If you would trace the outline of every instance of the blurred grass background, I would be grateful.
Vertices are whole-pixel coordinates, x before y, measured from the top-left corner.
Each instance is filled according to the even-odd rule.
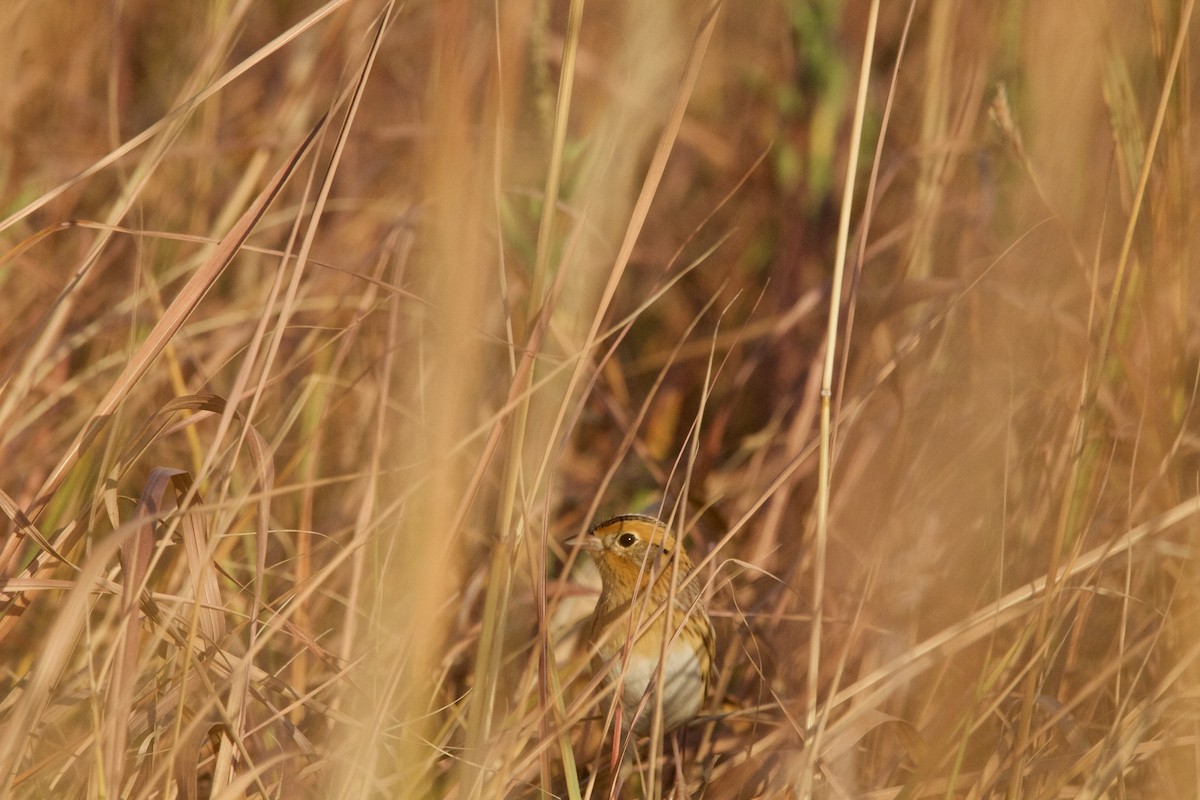
[[[606,514],[657,508],[682,524],[702,569],[720,642],[718,693],[689,731],[682,758],[651,742],[625,782],[627,797],[1195,797],[1200,795],[1200,647],[1196,558],[1200,454],[1197,263],[1194,0],[881,3],[872,60],[863,59],[872,5],[866,0],[767,0],[753,5],[584,0],[126,3],[9,2],[1,10],[0,207],[0,581],[0,795],[19,797],[603,797],[606,750],[578,733],[603,706],[572,643],[593,596],[559,543]],[[828,541],[814,547],[820,376],[830,304],[840,302]],[[846,291],[831,289],[837,222],[849,158],[858,157]],[[865,66],[864,145],[848,152],[856,86]],[[823,576],[817,673],[810,672],[817,570]]]

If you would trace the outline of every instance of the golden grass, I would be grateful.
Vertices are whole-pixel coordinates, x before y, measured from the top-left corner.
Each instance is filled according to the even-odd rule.
[[[685,528],[719,630],[717,694],[677,750],[643,741],[623,766],[624,797],[1191,798],[1200,794],[1198,524],[1200,509],[1200,347],[1197,290],[1194,0],[1078,3],[878,3],[786,0],[744,5],[606,0],[404,3],[345,1],[320,4],[10,4],[4,7],[0,240],[0,513],[0,797],[607,797],[613,784],[605,723],[611,702],[576,639],[593,597],[588,568],[559,544],[604,514],[657,508]]]

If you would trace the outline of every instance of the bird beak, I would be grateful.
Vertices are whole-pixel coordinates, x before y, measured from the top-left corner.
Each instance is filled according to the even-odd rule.
[[[566,547],[578,547],[582,550],[592,552],[600,551],[603,547],[601,540],[596,536],[589,534],[573,537],[563,542]]]

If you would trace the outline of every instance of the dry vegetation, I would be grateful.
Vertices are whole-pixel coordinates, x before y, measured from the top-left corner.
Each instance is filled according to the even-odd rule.
[[[873,28],[871,0],[767,0],[751,3],[597,0],[49,3],[3,3],[0,253],[0,797],[604,797],[608,747],[583,734],[606,709],[572,643],[593,596],[560,543],[608,513],[657,508],[687,530],[720,638],[718,694],[688,731],[682,753],[646,742],[627,768],[625,796],[896,798],[1194,798],[1200,795],[1200,465],[1197,140],[1190,112],[1200,98],[1193,0],[885,2]],[[844,281],[834,278],[849,156],[859,156],[849,208]],[[830,427],[822,425],[822,378],[830,380]],[[825,485],[817,442],[830,442]]]

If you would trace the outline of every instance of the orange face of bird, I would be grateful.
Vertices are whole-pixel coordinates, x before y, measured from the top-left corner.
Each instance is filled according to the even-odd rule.
[[[655,578],[669,578],[677,544],[675,539],[661,522],[653,518],[640,515],[622,515],[601,523],[585,536],[570,540],[567,544],[579,544],[582,549],[588,551],[596,563],[606,586],[638,587],[639,591],[647,589]],[[691,571],[691,563],[684,552],[679,552],[679,575],[680,581]]]

